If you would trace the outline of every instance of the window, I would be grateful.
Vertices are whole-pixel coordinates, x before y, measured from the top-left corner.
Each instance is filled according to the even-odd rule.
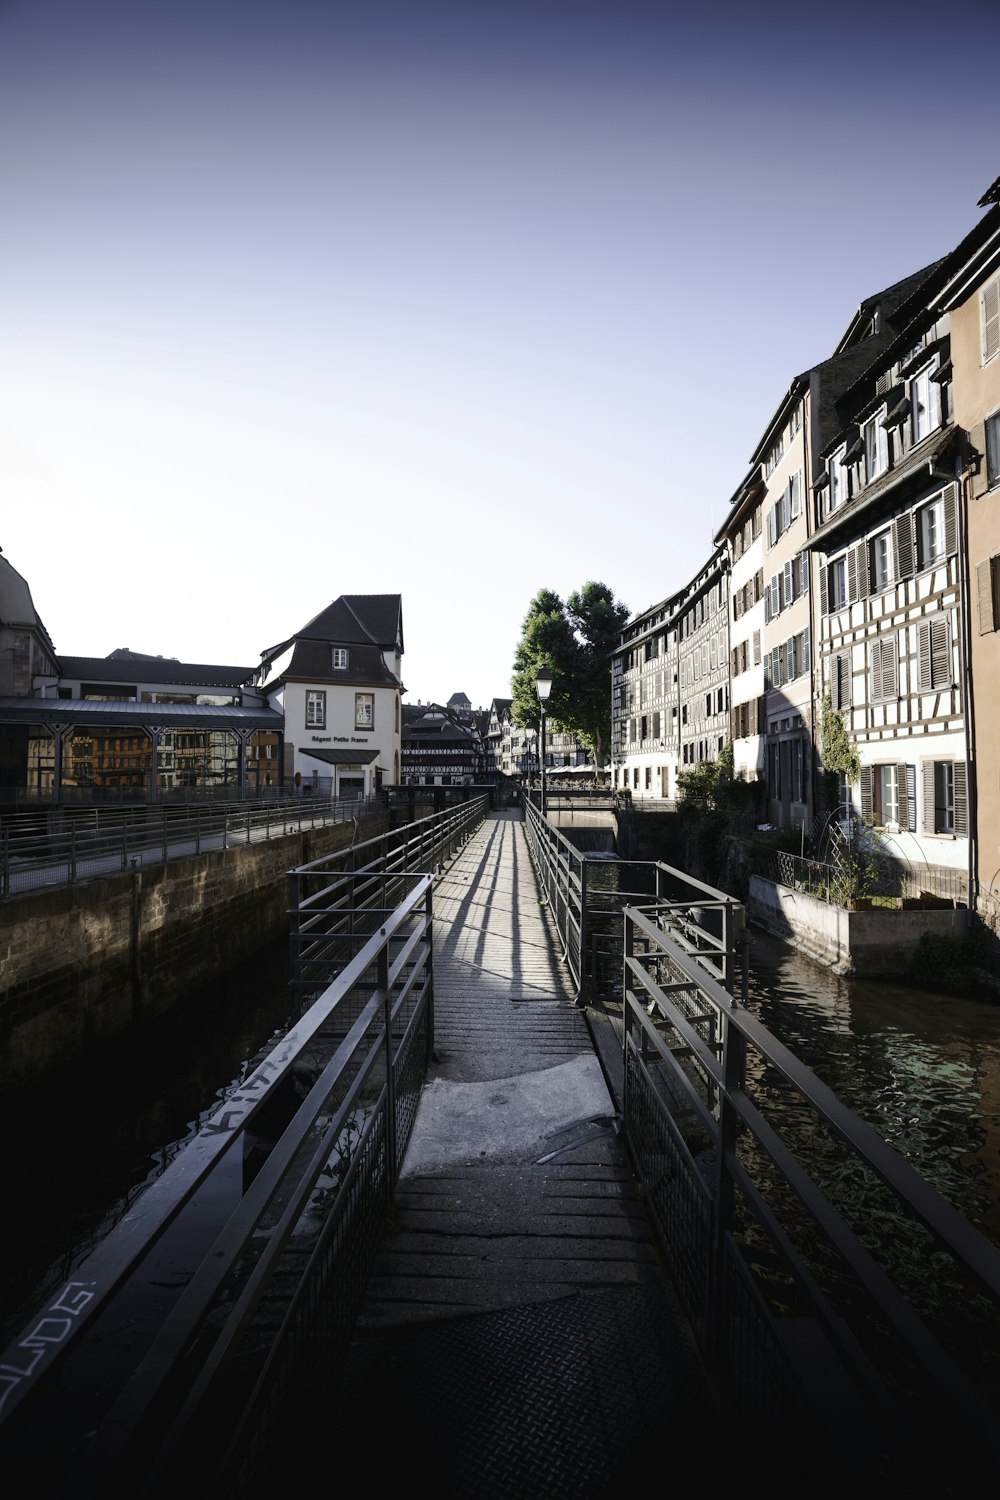
[[[885,411],[884,406],[881,411],[867,421],[862,428],[865,452],[865,470],[866,482],[870,482],[886,470],[888,463],[888,451],[887,434],[881,422]]]
[[[847,472],[843,462],[846,450],[842,448],[828,461],[829,491],[829,511],[834,511],[846,501],[848,493],[847,484]]]
[[[325,728],[326,722],[326,695],[325,691],[308,690],[306,694],[306,728]]]
[[[887,529],[873,538],[870,544],[870,568],[872,589],[876,591],[883,591],[893,580],[893,553],[891,532]]]
[[[348,666],[348,648],[334,647],[332,651],[332,665],[334,670],[345,670]]]
[[[1000,485],[1000,410],[986,418],[985,428],[986,463],[988,484],[991,489]]]
[[[911,435],[913,443],[919,442],[938,426],[940,421],[940,394],[938,385],[931,380],[932,368],[929,364],[909,382],[909,396],[911,412]]]
[[[982,290],[981,297],[981,322],[983,365],[994,358],[1000,351],[1000,277],[997,277]]]
[[[828,573],[828,591],[829,607],[831,611],[843,607],[847,602],[847,588],[846,557],[842,557],[830,563]]]
[[[923,801],[922,827],[924,832],[965,837],[968,831],[967,800],[967,768],[963,761],[924,761],[921,766]]]
[[[861,767],[860,783],[862,816],[873,820],[876,825],[915,831],[915,813],[916,767],[905,764],[883,764]]]
[[[945,532],[944,500],[942,496],[922,508],[918,513],[918,528],[921,566],[925,566],[946,555]]]
[[[830,679],[829,684],[832,709],[839,710],[851,706],[852,696],[852,664],[850,652],[840,652],[830,657]]]
[[[372,729],[374,724],[374,695],[370,693],[355,693],[355,728],[365,730]]]

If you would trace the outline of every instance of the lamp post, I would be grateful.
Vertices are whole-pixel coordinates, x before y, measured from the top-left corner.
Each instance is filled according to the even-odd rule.
[[[551,672],[542,667],[536,674],[536,690],[540,706],[540,770],[541,778],[540,809],[542,818],[546,817],[546,762],[545,739],[545,722],[546,704],[550,694],[553,680]]]

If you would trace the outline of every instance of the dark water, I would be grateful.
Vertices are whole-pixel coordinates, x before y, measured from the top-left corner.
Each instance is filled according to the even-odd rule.
[[[288,1025],[287,941],[259,953],[213,985],[188,997],[182,1006],[124,1047],[108,1049],[99,1060],[34,1090],[4,1098],[0,1114],[5,1232],[0,1250],[0,1284],[2,1288],[2,1343],[21,1330],[25,1321],[90,1248],[121,1217],[136,1194],[162,1170],[183,1143],[242,1080],[250,1062],[273,1035]]]
[[[1000,1245],[1000,1002],[885,983],[841,979],[811,963],[787,945],[755,932],[751,952],[750,1007],[756,1016],[993,1243]]]

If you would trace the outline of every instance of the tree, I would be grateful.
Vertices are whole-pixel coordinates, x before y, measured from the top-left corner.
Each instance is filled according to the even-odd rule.
[[[564,602],[552,591],[543,587],[531,602],[515,652],[512,682],[514,720],[520,725],[539,724],[539,707],[535,683],[536,672],[544,666],[552,672],[553,683],[546,714],[548,722],[561,731],[575,733],[600,766],[607,764],[611,732],[611,658],[630,613],[627,606],[615,600],[612,590],[604,583],[589,581]]]

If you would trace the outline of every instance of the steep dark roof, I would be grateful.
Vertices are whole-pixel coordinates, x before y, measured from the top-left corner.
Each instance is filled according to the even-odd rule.
[[[283,716],[272,709],[234,705],[155,704],[115,700],[69,700],[53,698],[2,698],[0,702],[0,722],[57,724],[63,722],[85,729],[89,726],[130,725],[141,727],[152,722],[171,728],[191,728],[204,729],[233,727],[283,732]]]
[[[396,649],[397,641],[402,651],[401,595],[396,594],[342,595],[295,633],[299,639],[320,639],[337,645],[374,644],[383,649]]]
[[[186,663],[160,658],[123,656],[116,652],[110,657],[101,658],[66,656],[62,655],[58,658],[63,678],[112,683],[144,682],[187,686],[236,688],[248,682],[256,671],[256,667]]]
[[[325,639],[297,639],[288,668],[282,675],[283,680],[333,681],[354,684],[398,685],[398,680],[386,665],[380,647],[374,644],[350,644],[348,657],[349,663],[347,670],[333,672],[330,642]]]

